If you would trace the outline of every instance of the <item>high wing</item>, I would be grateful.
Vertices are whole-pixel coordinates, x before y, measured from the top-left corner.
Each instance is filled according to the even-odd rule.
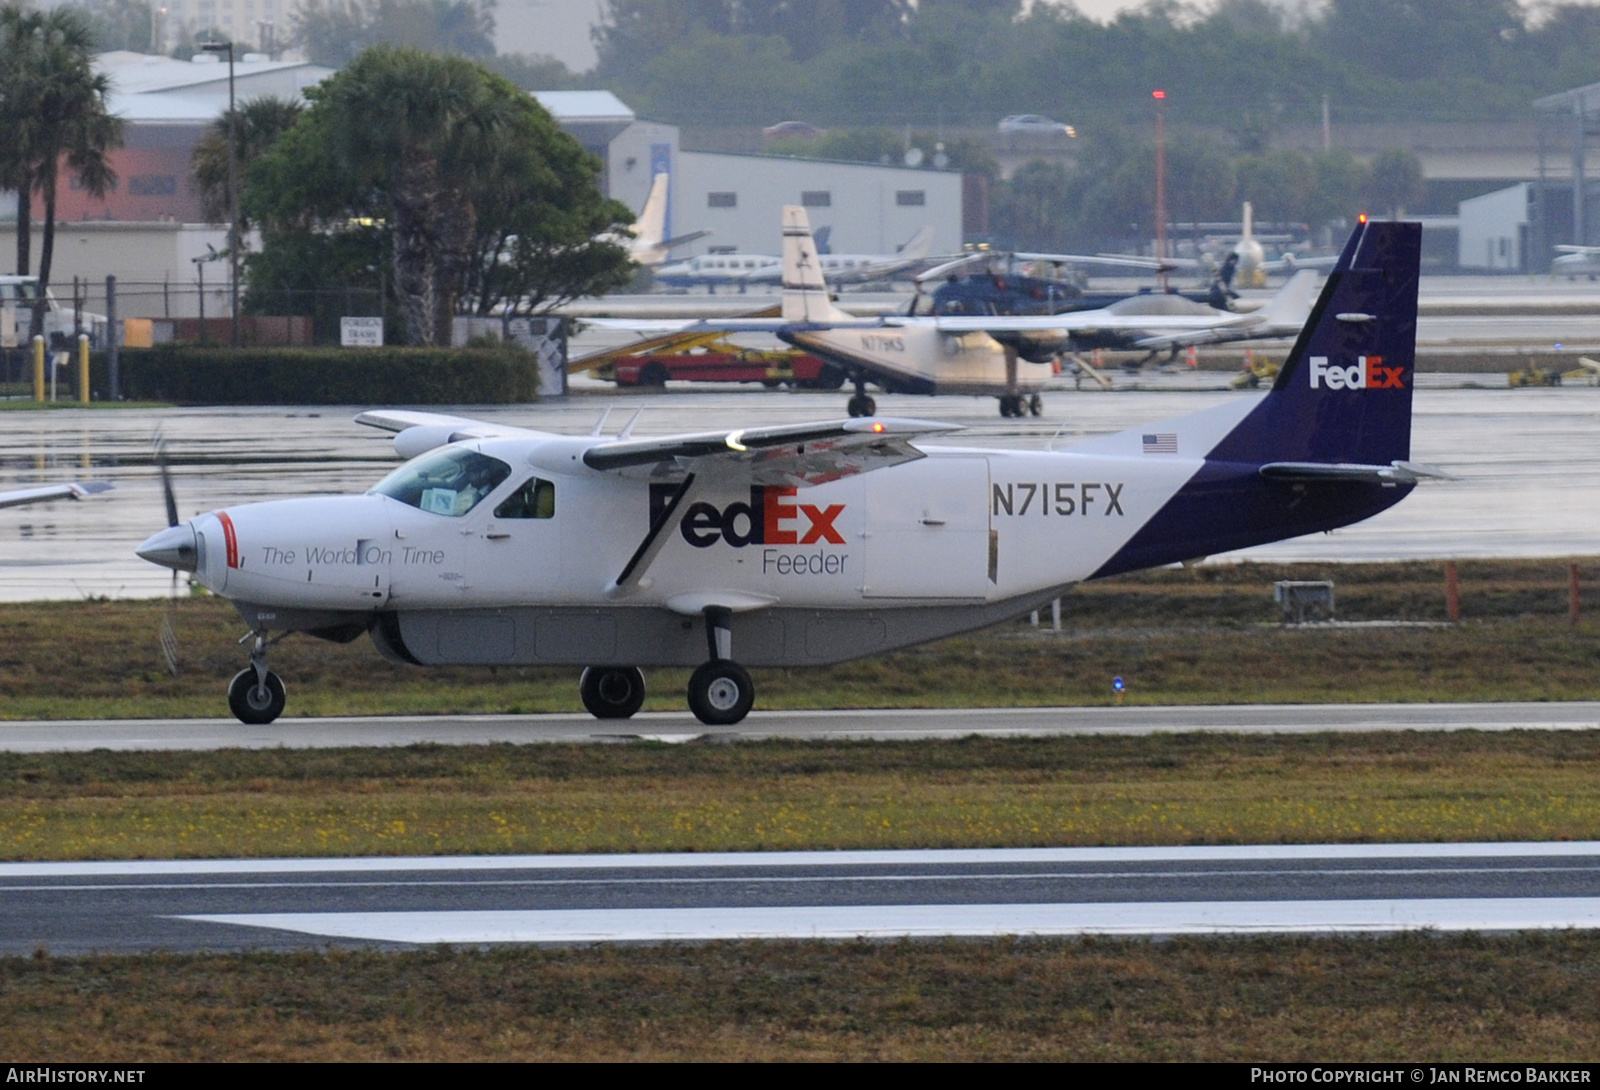
[[[1298,331],[1309,315],[1316,288],[1316,272],[1302,269],[1260,310],[1240,313],[1197,307],[1197,313],[1162,314],[1130,312],[1119,304],[1109,308],[1048,315],[998,315],[884,316],[885,325],[905,327],[924,326],[950,333],[977,332],[998,333],[1120,331],[1146,332],[1151,335],[1136,342],[1141,347],[1165,347],[1172,343],[1185,344],[1251,338]],[[1134,302],[1142,300],[1155,297],[1133,297]]]
[[[911,419],[885,418],[855,418],[838,421],[742,429],[599,444],[583,452],[582,461],[593,470],[677,481],[677,488],[661,508],[643,539],[605,593],[620,598],[647,584],[646,573],[668,539],[665,530],[703,482],[735,478],[751,484],[806,487],[919,459],[925,456],[909,442],[913,437],[957,430],[957,426]],[[718,605],[736,605],[725,593],[717,598]],[[742,609],[767,603],[745,601]]]
[[[110,482],[89,482],[85,483],[70,483],[0,492],[0,508],[20,506],[60,499],[79,500],[86,496],[105,492],[114,489]]]
[[[958,430],[959,426],[923,420],[881,417],[729,430],[607,443],[588,448],[581,460],[592,469],[660,479],[699,474],[748,477],[750,484],[807,487],[918,459],[925,456],[909,442],[915,437]]]
[[[356,423],[395,433],[395,450],[402,458],[409,459],[436,447],[466,439],[521,438],[547,437],[549,433],[451,415],[407,410],[367,410],[354,417]]]

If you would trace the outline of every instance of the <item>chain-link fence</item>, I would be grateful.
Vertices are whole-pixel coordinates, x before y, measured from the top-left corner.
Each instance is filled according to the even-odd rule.
[[[232,292],[224,269],[215,279],[201,271],[193,281],[115,281],[115,301],[109,299],[107,281],[75,279],[51,283],[48,307],[43,322],[45,335],[52,348],[69,346],[80,332],[89,335],[95,348],[103,347],[107,318],[112,312],[124,328],[123,343],[131,348],[171,342],[230,344],[233,338]],[[351,286],[316,289],[253,289],[241,293],[240,340],[243,345],[340,345],[342,317],[382,317],[381,295],[376,288]],[[26,346],[35,302],[20,298],[7,302],[0,326],[0,347]]]

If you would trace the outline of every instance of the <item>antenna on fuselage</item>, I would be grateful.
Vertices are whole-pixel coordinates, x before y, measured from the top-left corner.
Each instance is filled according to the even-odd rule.
[[[611,411],[611,407],[607,406],[604,410],[589,434],[592,436],[600,436]]]
[[[617,437],[617,441],[623,441],[629,438],[636,424],[642,416],[643,407],[635,410],[632,416],[619,433]]]

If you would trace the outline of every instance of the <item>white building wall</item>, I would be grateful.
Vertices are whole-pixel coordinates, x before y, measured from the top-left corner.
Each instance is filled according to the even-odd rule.
[[[1524,256],[1521,251],[1523,231],[1528,226],[1529,183],[1520,183],[1511,187],[1459,202],[1459,264],[1461,268],[1515,271],[1524,268]]]
[[[791,203],[806,206],[813,229],[831,227],[829,246],[834,253],[892,253],[925,225],[934,226],[933,255],[958,251],[962,240],[962,181],[959,172],[910,169],[771,156],[684,152],[678,153],[679,168],[673,179],[673,234],[709,229],[714,233],[674,252],[675,259],[712,251],[775,254],[781,251],[780,208]]]
[[[608,148],[607,164],[608,196],[625,204],[638,214],[648,196],[654,174],[664,172],[672,177],[666,230],[668,238],[680,232],[674,218],[673,198],[678,188],[676,163],[679,156],[679,131],[676,126],[637,120],[612,140]]]

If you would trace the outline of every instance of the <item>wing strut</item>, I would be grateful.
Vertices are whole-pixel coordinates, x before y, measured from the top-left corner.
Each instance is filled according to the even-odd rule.
[[[671,522],[676,511],[690,491],[696,479],[695,474],[689,473],[663,507],[641,542],[620,573],[606,592],[609,597],[619,596],[638,586],[643,574],[665,543],[663,532]]]

